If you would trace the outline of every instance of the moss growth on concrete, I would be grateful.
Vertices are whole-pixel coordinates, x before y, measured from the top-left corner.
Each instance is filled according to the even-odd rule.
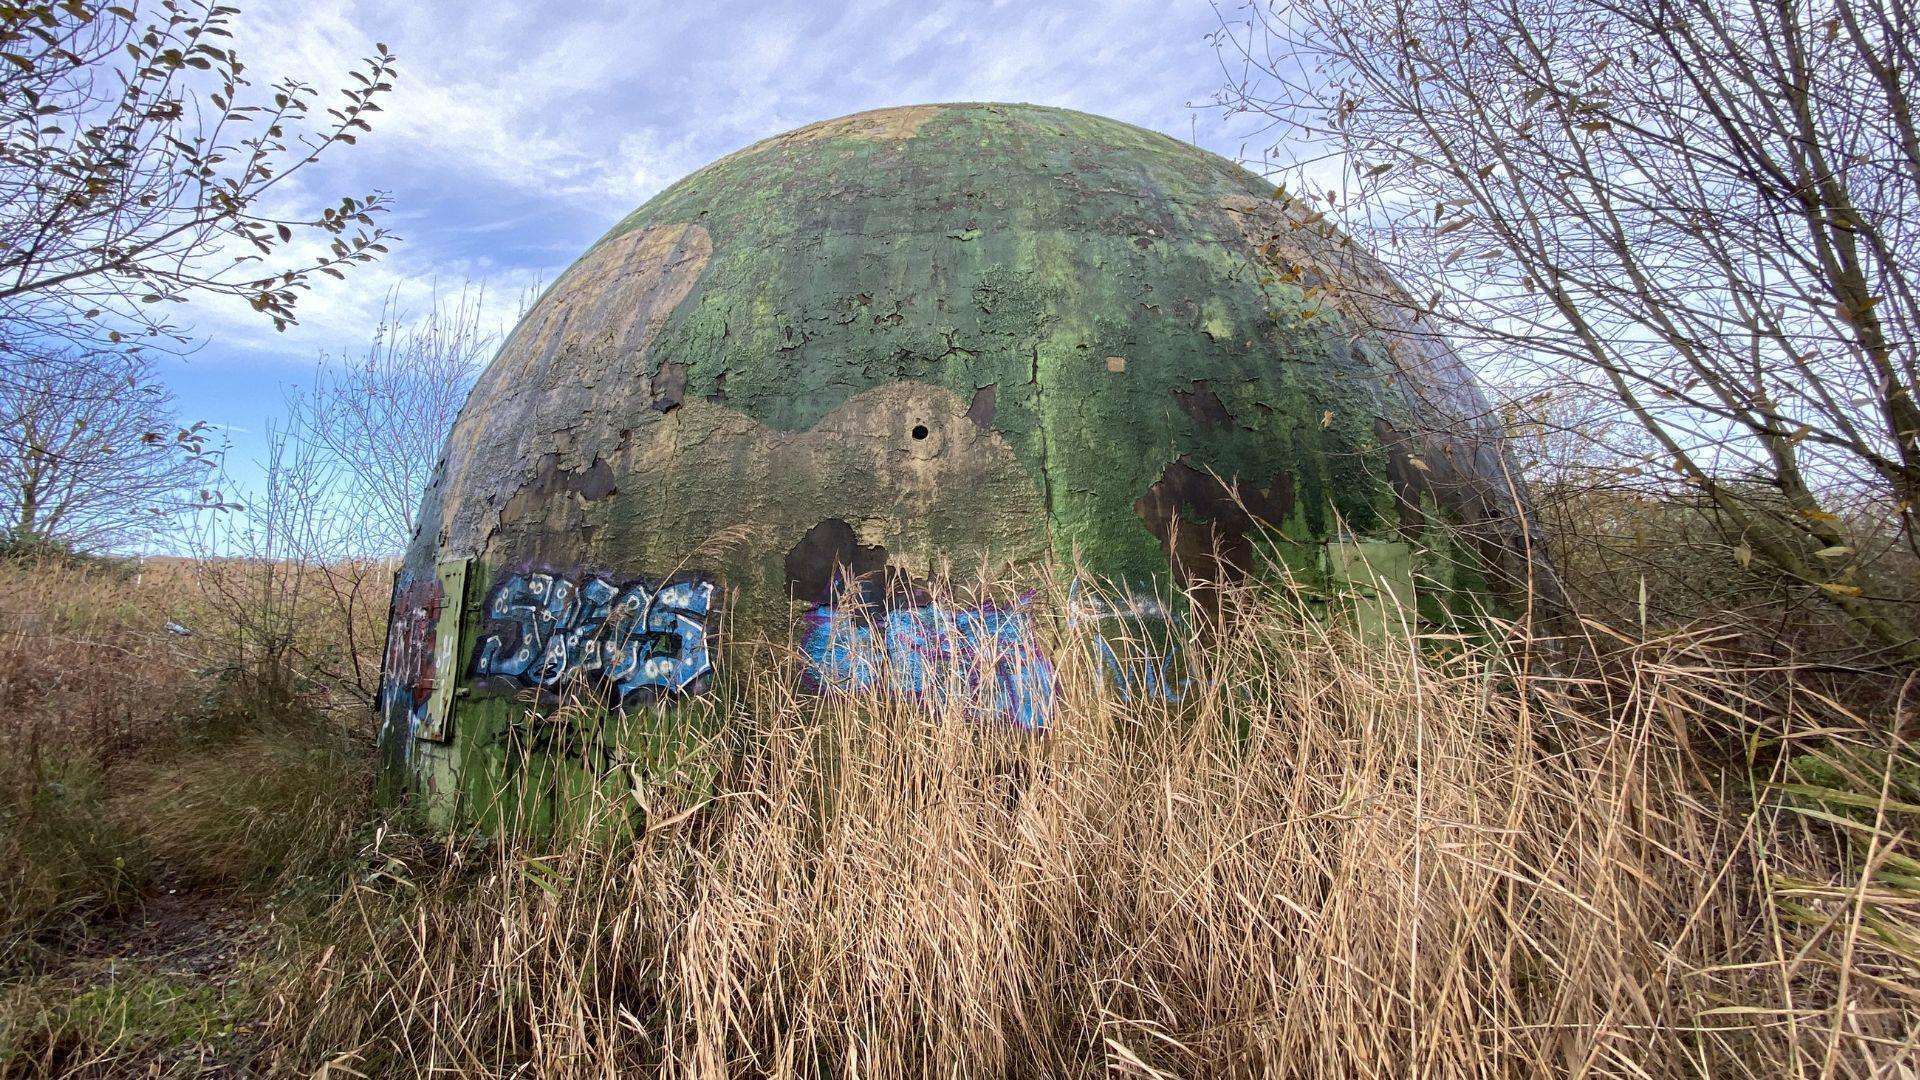
[[[1407,554],[1409,578],[1481,591],[1472,556],[1425,526],[1438,517],[1498,520],[1507,512],[1485,474],[1500,461],[1485,445],[1485,408],[1452,355],[1419,329],[1379,266],[1288,206],[1256,175],[1175,139],[1101,117],[1029,105],[914,106],[829,121],[740,150],[673,185],[619,223],[541,298],[483,376],[450,439],[406,564],[416,574],[457,558],[483,568],[663,576],[695,568],[722,584],[734,633],[782,639],[815,597],[794,594],[789,557],[826,522],[836,522],[899,573],[921,581],[988,568],[1076,567],[1100,580],[1161,592],[1185,579],[1246,573],[1260,549],[1309,587],[1337,592],[1327,542],[1388,542]],[[453,768],[522,708],[475,689],[446,748],[431,743],[409,765],[425,787],[474,792],[484,770]],[[1441,618],[1462,606],[1441,598],[1420,609]]]

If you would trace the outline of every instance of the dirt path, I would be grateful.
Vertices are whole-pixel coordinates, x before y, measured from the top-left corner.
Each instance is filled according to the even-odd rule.
[[[251,1077],[258,1044],[245,966],[267,944],[266,909],[243,897],[163,879],[139,910],[122,919],[101,923],[46,979],[67,996],[65,1022],[55,1029],[51,1057],[59,1071],[78,1076],[175,1077]]]
[[[96,935],[73,954],[74,962],[83,964],[110,961],[139,964],[157,975],[218,985],[234,979],[241,958],[260,943],[264,932],[257,922],[258,906],[230,894],[191,888],[174,881],[161,886],[140,910],[121,920],[100,926]]]

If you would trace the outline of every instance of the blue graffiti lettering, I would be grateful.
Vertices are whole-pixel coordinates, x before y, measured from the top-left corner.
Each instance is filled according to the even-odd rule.
[[[620,701],[632,696],[698,691],[712,671],[706,625],[714,590],[713,582],[699,579],[678,580],[659,585],[643,581],[619,587],[592,576],[577,585],[550,573],[511,576],[494,588],[485,609],[491,633],[480,642],[473,665],[475,675],[509,678],[525,686],[553,689],[571,683],[605,686]]]
[[[1192,680],[1184,678],[1176,679],[1174,668],[1175,640],[1182,621],[1157,599],[1127,594],[1116,600],[1104,599],[1075,580],[1069,588],[1069,614],[1073,623],[1090,627],[1100,665],[1123,701],[1156,698],[1171,702],[1181,701]]]
[[[975,715],[993,717],[1031,731],[1044,730],[1051,715],[1055,685],[1053,668],[1036,641],[1031,618],[1023,609],[953,608],[934,605],[886,610],[876,619],[859,605],[821,606],[809,615],[810,628],[803,645],[807,680],[817,690],[828,693],[889,691],[925,701],[934,708],[955,703]]]

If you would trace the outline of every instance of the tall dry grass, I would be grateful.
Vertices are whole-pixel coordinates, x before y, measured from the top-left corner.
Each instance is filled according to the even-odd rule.
[[[52,557],[0,559],[0,863],[0,988],[8,978],[60,962],[65,951],[139,909],[161,883],[223,889],[274,887],[317,867],[333,868],[365,819],[370,799],[371,736],[362,710],[327,712],[328,694],[260,694],[255,622],[237,626],[223,615],[244,602],[242,566],[165,558],[135,560]],[[336,643],[324,655],[340,655],[355,641],[320,598],[301,609],[302,633]],[[281,663],[295,689],[328,679],[307,653]],[[361,665],[378,665],[377,643],[362,647]]]
[[[103,769],[168,741],[203,710],[208,686],[200,673],[204,658],[198,639],[168,632],[168,621],[196,622],[171,566],[45,558],[0,560],[0,866],[0,977],[43,956],[46,946],[84,935],[93,920],[134,908],[152,875],[152,864],[127,825],[106,811],[114,790]]]
[[[1037,738],[977,723],[961,709],[876,695],[818,697],[798,692],[790,655],[759,666],[715,704],[710,737],[665,776],[635,767],[630,792],[593,795],[586,826],[558,838],[446,841],[388,828],[279,993],[269,1043],[280,1067],[380,1075],[773,1077],[1910,1075],[1920,1024],[1920,940],[1910,824],[1888,792],[1912,759],[1884,721],[1729,663],[1701,636],[1642,642],[1576,679],[1520,670],[1522,642],[1403,631],[1364,639],[1271,596],[1236,595],[1230,629],[1186,656],[1183,700],[1126,700],[1102,674],[1085,626],[1049,627],[1060,687],[1052,732]],[[1802,774],[1802,745],[1848,749],[1881,787],[1851,806]]]
[[[18,759],[81,748],[94,755],[118,756],[170,735],[178,724],[204,711],[206,686],[198,676],[208,657],[204,638],[169,632],[167,624],[204,630],[200,604],[185,562],[171,559],[97,561],[52,557],[35,559],[0,559],[0,715],[6,718],[7,757]]]
[[[0,833],[0,1077],[228,1076],[251,1057],[246,1034],[255,1002],[250,990],[269,973],[240,955],[335,886],[371,809],[371,738],[364,710],[330,718],[327,694],[261,694],[258,642],[259,615],[239,627],[223,619],[250,580],[238,565],[173,559],[0,558]],[[326,619],[327,604],[307,607],[303,631],[333,642],[336,656],[355,640]],[[297,653],[288,665],[295,691],[329,676]]]

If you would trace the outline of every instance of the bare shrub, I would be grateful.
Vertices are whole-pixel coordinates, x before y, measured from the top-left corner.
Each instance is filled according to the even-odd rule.
[[[1875,655],[1875,642],[1803,583],[1754,554],[1716,500],[1670,473],[1638,464],[1658,456],[1635,421],[1615,415],[1593,395],[1564,388],[1517,402],[1509,411],[1508,425],[1515,454],[1527,472],[1533,513],[1542,528],[1544,548],[1572,605],[1587,618],[1637,637],[1685,628],[1723,628],[1737,633],[1724,647],[1779,658],[1792,668],[1808,665],[1855,669],[1861,677],[1856,693],[1883,695],[1889,690],[1883,668],[1872,662],[1857,668],[1854,660]],[[1898,526],[1856,508],[1841,514],[1844,527],[1874,550],[1883,595],[1902,604],[1920,605],[1920,562],[1894,536]],[[1724,486],[1746,505],[1769,508],[1776,517],[1790,513],[1777,491],[1758,481],[1729,481]],[[1747,529],[1771,528],[1763,518],[1747,522]]]
[[[216,464],[203,423],[184,427],[174,416],[172,397],[144,358],[136,354],[97,356],[83,361],[44,357],[0,377],[0,537],[16,552],[52,544],[85,551],[125,550],[153,537],[179,514],[220,504],[219,494],[207,487]]]
[[[357,553],[351,545],[359,530],[348,509],[333,502],[328,465],[311,444],[279,432],[270,433],[264,480],[257,494],[242,492],[242,510],[203,515],[189,539],[196,564],[195,581],[212,618],[207,634],[216,642],[232,693],[228,702],[241,713],[259,719],[286,718],[298,712],[336,713],[343,722],[364,717],[377,684],[393,564]]]
[[[409,319],[390,295],[364,355],[336,364],[322,364],[311,387],[289,395],[287,423],[269,433],[264,481],[257,492],[239,492],[244,510],[203,516],[191,543],[202,564],[200,577],[228,642],[230,667],[245,681],[254,712],[271,716],[297,704],[332,714],[358,728],[377,693],[393,575],[444,437],[495,337],[483,328],[483,293],[470,287],[448,295],[437,294],[429,311]]]
[[[398,556],[410,540],[421,500],[445,440],[480,369],[497,344],[497,335],[484,327],[485,291],[469,282],[454,294],[443,295],[436,289],[426,312],[411,319],[390,293],[367,348],[360,356],[320,366],[309,389],[288,398],[288,434],[310,446],[326,471],[327,491],[348,525],[358,529],[350,538],[367,554]]]
[[[1910,664],[1920,659],[1912,595],[1899,587],[1920,549],[1920,411],[1914,401],[1920,306],[1913,263],[1920,208],[1913,12],[1902,3],[1729,3],[1719,0],[1307,0],[1243,4],[1218,36],[1230,83],[1219,97],[1228,108],[1270,117],[1277,137],[1269,160],[1284,172],[1298,227],[1342,231],[1384,256],[1448,337],[1497,380],[1607,402],[1607,414],[1640,433],[1616,464],[1672,478],[1710,506],[1728,564],[1761,565],[1861,638],[1857,664]]]

